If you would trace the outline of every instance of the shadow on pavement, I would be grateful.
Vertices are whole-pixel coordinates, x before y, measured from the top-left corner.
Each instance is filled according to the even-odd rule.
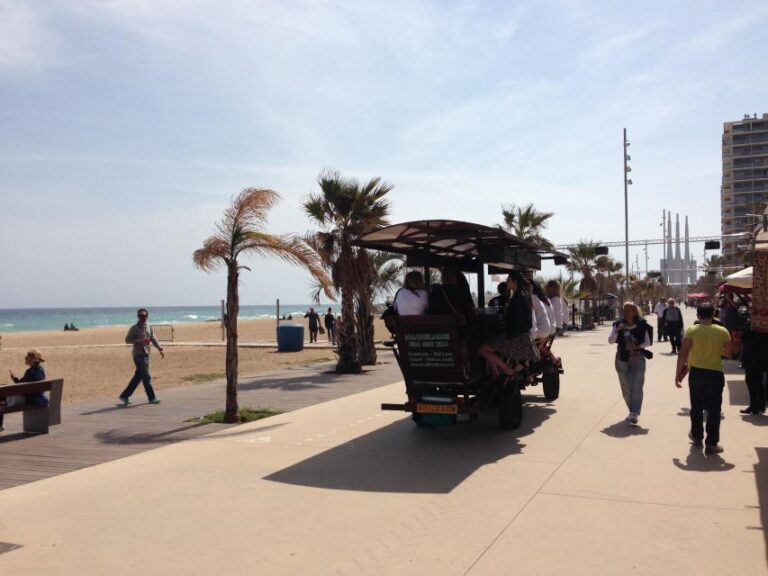
[[[703,449],[691,446],[690,451],[684,462],[677,458],[673,458],[673,464],[678,468],[685,471],[704,472],[718,472],[727,471],[733,469],[735,465],[726,461],[718,455],[705,455]]]
[[[766,561],[768,565],[768,448],[758,447],[756,449],[758,461],[754,466],[757,489],[760,508],[761,527],[764,534]]]
[[[729,395],[729,401],[731,406],[736,405],[744,407],[750,405],[748,389],[743,378],[741,379],[727,379],[727,384]]]
[[[360,374],[338,374],[332,371],[307,373],[305,367],[302,374],[294,376],[277,377],[273,375],[263,376],[240,382],[238,386],[239,390],[278,389],[284,391],[297,391],[321,388],[325,386],[354,384],[357,378],[375,376],[380,370],[366,369]],[[381,363],[383,366],[390,363]]]
[[[748,415],[740,414],[742,422],[748,423],[755,426],[768,426],[768,418],[765,414],[757,415]]]
[[[518,430],[505,432],[499,429],[495,418],[488,416],[478,422],[436,427],[418,427],[409,419],[401,420],[267,476],[266,480],[294,485],[341,490],[410,493],[449,493],[481,467],[523,452],[525,445],[518,440],[531,433],[555,412],[551,408],[533,405],[525,405],[522,425]]]
[[[28,438],[37,435],[23,432],[17,432],[13,433],[4,434],[0,435],[0,444],[17,440],[20,440],[24,438]]]
[[[332,379],[321,374],[319,375],[309,376],[305,375],[286,378],[278,378],[267,380],[254,380],[246,382],[242,382],[238,384],[238,389],[242,391],[250,390],[269,389],[278,389],[282,391],[291,391],[295,392],[310,389],[316,389],[332,383]]]
[[[643,428],[641,425],[633,426],[623,420],[601,430],[602,433],[615,438],[625,438],[635,436],[647,435],[649,431],[647,428]]]
[[[187,439],[195,435],[185,434],[179,435],[179,433],[189,432],[209,424],[205,423],[196,423],[187,426],[155,433],[144,432],[140,433],[130,432],[126,430],[116,429],[98,432],[93,436],[102,443],[113,444],[168,444]],[[214,432],[212,428],[205,431],[208,432]]]
[[[129,410],[143,406],[152,406],[148,401],[144,401],[142,402],[131,403],[126,406],[126,405],[115,403],[109,406],[102,408],[97,409],[90,411],[80,413],[79,415],[84,416],[96,415],[116,411],[120,411]]]

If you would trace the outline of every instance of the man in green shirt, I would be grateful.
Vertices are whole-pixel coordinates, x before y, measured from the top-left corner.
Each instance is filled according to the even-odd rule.
[[[705,454],[717,454],[723,452],[723,448],[719,445],[719,435],[722,394],[725,382],[722,357],[731,357],[731,339],[727,329],[713,324],[714,308],[710,302],[697,305],[698,322],[686,330],[678,358],[675,383],[678,388],[682,387],[681,382],[689,371],[690,409],[691,428],[689,436],[694,446],[700,447],[704,438],[703,410],[707,411]]]

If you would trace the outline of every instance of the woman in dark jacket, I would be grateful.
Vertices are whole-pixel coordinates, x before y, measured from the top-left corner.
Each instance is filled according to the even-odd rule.
[[[517,370],[506,363],[498,354],[504,355],[520,365],[528,361],[535,361],[540,358],[530,333],[532,325],[532,309],[529,295],[524,288],[524,279],[521,273],[513,270],[508,276],[507,281],[510,297],[504,312],[504,334],[495,337],[481,346],[477,352],[487,361],[494,377],[502,373],[508,376],[514,376]]]
[[[43,381],[46,379],[45,371],[41,364],[45,361],[41,352],[35,349],[29,349],[25,358],[25,363],[28,367],[21,378],[17,377],[12,371],[9,371],[10,376],[14,383],[32,382]],[[46,405],[48,401],[43,393],[30,394],[23,398],[19,397],[18,401],[36,405]],[[4,429],[3,424],[4,420],[3,415],[0,414],[0,432]],[[14,396],[9,398],[0,398],[7,402],[12,399],[16,399]]]
[[[462,273],[455,267],[451,265],[441,266],[441,283],[434,286],[429,295],[429,304],[427,314],[449,315],[450,314],[463,315],[470,326],[474,320],[475,308],[468,282]]]
[[[615,368],[617,372],[623,397],[629,411],[625,421],[636,426],[642,409],[644,380],[646,367],[646,358],[643,352],[644,348],[651,345],[649,328],[647,323],[640,315],[638,307],[632,302],[626,302],[623,307],[623,317],[613,323],[612,331],[608,343],[617,345],[615,361]]]

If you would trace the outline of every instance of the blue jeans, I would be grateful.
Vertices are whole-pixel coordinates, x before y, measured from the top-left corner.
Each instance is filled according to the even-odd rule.
[[[155,393],[151,384],[151,376],[149,372],[149,356],[142,355],[138,355],[133,357],[136,368],[135,374],[125,389],[120,395],[120,399],[128,399],[133,393],[140,382],[142,382],[147,396],[149,400],[155,400]]]
[[[616,359],[615,364],[619,379],[624,400],[630,412],[639,415],[642,409],[644,380],[646,365],[645,357],[641,357],[630,362],[626,362]]]

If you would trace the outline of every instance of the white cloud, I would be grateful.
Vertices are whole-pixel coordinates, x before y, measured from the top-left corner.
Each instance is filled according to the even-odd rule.
[[[55,62],[56,47],[57,41],[49,28],[47,15],[38,7],[38,3],[21,0],[4,0],[0,5],[0,72],[32,72],[47,68]]]
[[[683,43],[683,47],[692,53],[704,51],[709,52],[719,50],[738,38],[745,31],[755,27],[765,30],[765,21],[768,17],[768,7],[762,6],[757,10],[714,23],[693,36]]]

